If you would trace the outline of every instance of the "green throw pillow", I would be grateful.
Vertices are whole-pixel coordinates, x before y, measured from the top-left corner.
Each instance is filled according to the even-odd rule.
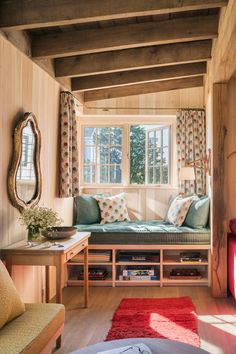
[[[75,197],[76,213],[76,224],[89,224],[100,223],[101,219],[100,211],[97,200],[92,196],[80,195],[82,196]]]
[[[202,228],[206,227],[208,222],[209,214],[210,201],[208,196],[203,196],[193,201],[189,209],[188,213],[184,222],[184,225],[193,228]]]

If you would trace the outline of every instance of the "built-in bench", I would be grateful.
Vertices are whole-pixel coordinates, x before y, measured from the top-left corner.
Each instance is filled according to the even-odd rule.
[[[178,245],[210,245],[210,228],[195,229],[185,226],[178,227],[161,220],[149,221],[135,221],[109,223],[102,225],[103,224],[81,225],[76,225],[79,231],[86,231],[91,232],[91,236],[89,240],[89,245],[109,245],[122,244],[126,245],[135,244],[164,245],[162,244],[171,245],[169,244]]]
[[[91,267],[98,266],[105,266],[109,267],[110,277],[106,280],[90,281],[90,285],[109,285],[113,286],[136,285],[162,286],[177,285],[205,285],[210,286],[210,254],[211,234],[209,228],[203,228],[195,229],[185,226],[178,227],[163,221],[158,220],[152,221],[139,221],[119,222],[104,224],[76,225],[79,231],[87,231],[91,232],[91,236],[89,240],[89,250],[111,250],[111,258],[110,262],[98,263],[100,264],[91,263]],[[140,262],[132,263],[132,265],[152,265],[158,267],[160,274],[159,280],[153,281],[130,281],[120,280],[118,275],[119,267],[131,265],[131,262],[120,262],[117,257],[120,250],[156,250],[160,255],[160,261],[151,264],[146,262]],[[195,268],[199,269],[203,275],[201,279],[170,279],[168,276],[173,267],[177,268],[182,267]],[[185,250],[197,251],[203,254],[204,262],[194,264],[189,262],[181,263],[179,259],[180,252],[187,251]],[[68,281],[68,285],[78,285],[79,281]],[[78,267],[79,264],[72,264]]]

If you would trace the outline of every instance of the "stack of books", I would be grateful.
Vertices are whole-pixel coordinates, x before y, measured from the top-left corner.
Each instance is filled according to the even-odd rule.
[[[131,280],[136,281],[153,280],[157,280],[157,276],[155,275],[155,271],[153,267],[130,267],[127,269],[123,269],[122,272],[119,277],[119,280]]]
[[[89,268],[89,275],[88,273],[89,280],[105,280],[108,276],[108,271],[106,269],[98,268]],[[78,280],[83,280],[84,278],[84,272],[85,271],[81,270],[78,276]]]
[[[205,261],[205,260],[200,252],[181,252],[180,255],[180,261],[182,262],[186,262],[197,263]]]
[[[121,262],[160,262],[160,255],[158,252],[154,251],[120,251],[118,255],[118,261]]]
[[[111,251],[109,251],[91,250],[88,254],[88,262],[91,263],[97,263],[110,262],[111,258]],[[79,263],[83,263],[84,259],[84,255],[82,251],[81,253],[78,254],[71,259],[71,262]]]

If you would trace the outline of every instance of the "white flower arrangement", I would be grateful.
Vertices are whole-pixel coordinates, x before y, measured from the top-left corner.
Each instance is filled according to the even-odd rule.
[[[57,212],[56,212],[49,208],[43,207],[37,206],[39,207],[31,208],[27,209],[23,211],[20,218],[19,218],[22,222],[22,224],[26,226],[28,230],[37,231],[43,230],[49,228],[56,226],[58,226],[62,223],[63,219],[59,218]]]

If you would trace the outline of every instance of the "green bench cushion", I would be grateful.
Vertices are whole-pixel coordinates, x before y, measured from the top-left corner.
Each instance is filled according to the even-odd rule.
[[[210,244],[210,228],[195,229],[185,226],[178,227],[163,221],[164,220],[156,220],[154,221],[139,221],[119,222],[100,225],[102,224],[84,225],[76,225],[79,231],[86,231],[91,232],[91,236],[89,239],[89,244],[197,244]]]

